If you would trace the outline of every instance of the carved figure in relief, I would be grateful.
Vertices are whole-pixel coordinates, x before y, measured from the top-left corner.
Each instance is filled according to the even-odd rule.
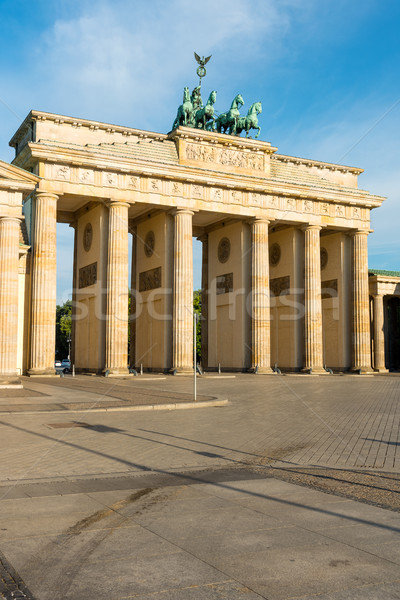
[[[136,177],[133,176],[129,178],[129,183],[130,187],[137,188],[138,188],[139,179]]]
[[[242,197],[241,192],[237,191],[233,191],[232,194],[232,202],[236,203],[240,203],[242,199]]]
[[[56,174],[56,178],[66,180],[70,178],[70,167],[66,166],[62,166],[58,168]]]
[[[87,182],[92,178],[92,174],[93,172],[89,170],[82,170],[80,173],[80,181],[85,182]]]
[[[202,187],[198,185],[194,185],[193,188],[193,195],[197,197],[201,197],[202,195]]]
[[[247,153],[247,158],[248,168],[250,168],[256,170],[262,170],[263,168],[263,157],[259,155],[252,153],[248,154]]]
[[[216,128],[218,133],[223,133],[236,134],[236,129],[238,120],[240,116],[239,109],[244,104],[244,100],[240,94],[237,94],[233,100],[230,109],[226,112],[219,115],[216,121]]]
[[[329,205],[327,203],[323,203],[322,205],[321,203],[321,213],[326,215],[329,214]]]
[[[305,200],[304,203],[304,210],[307,212],[312,212],[313,208],[313,204],[312,201],[308,200]]]
[[[179,183],[178,182],[174,182],[172,188],[173,193],[176,194],[181,194],[182,192],[182,185]]]
[[[189,88],[186,86],[184,89],[183,100],[183,104],[179,106],[175,120],[173,124],[172,129],[174,129],[179,126],[182,125],[186,126],[190,124],[192,117],[193,109],[193,105],[190,98],[189,92]]]
[[[339,216],[343,216],[344,212],[343,206],[339,205],[337,205],[336,208],[336,215]]]
[[[262,112],[262,106],[261,102],[256,102],[251,105],[249,109],[246,117],[239,117],[237,121],[236,130],[236,135],[240,135],[241,131],[246,131],[246,137],[248,137],[250,129],[256,129],[257,131],[255,138],[258,138],[262,128],[258,124],[258,120],[257,115]]]
[[[116,185],[117,183],[117,177],[115,173],[106,173],[105,176],[105,180],[106,184],[111,185]]]

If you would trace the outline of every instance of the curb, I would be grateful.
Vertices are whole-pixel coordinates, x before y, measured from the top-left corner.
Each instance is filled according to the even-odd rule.
[[[64,414],[83,413],[87,414],[103,412],[114,412],[137,411],[151,411],[174,410],[181,410],[195,408],[204,408],[225,406],[230,403],[228,399],[222,399],[220,400],[198,401],[176,403],[172,403],[128,406],[123,406],[103,408],[100,407],[96,408],[66,409],[27,411],[0,411],[0,415],[28,415],[51,414]]]

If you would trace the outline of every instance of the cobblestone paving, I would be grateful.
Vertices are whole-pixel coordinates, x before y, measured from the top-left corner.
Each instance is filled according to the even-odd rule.
[[[0,597],[5,600],[19,600],[17,599],[35,600],[33,596],[22,579],[6,559],[4,555],[0,552]]]
[[[116,473],[141,473],[148,470],[161,472],[249,464],[265,464],[283,467],[303,466],[348,469],[363,469],[398,472],[400,461],[399,419],[400,415],[400,377],[310,377],[304,376],[292,377],[239,375],[236,379],[199,379],[199,394],[223,396],[230,399],[229,406],[198,411],[169,411],[165,413],[148,413],[80,414],[77,420],[87,422],[91,427],[81,428],[53,429],[50,424],[64,420],[71,421],[71,415],[3,415],[0,419],[0,445],[3,459],[0,468],[0,481],[10,480],[81,476]],[[159,382],[148,382],[148,394],[190,394],[192,383],[189,379],[171,377]],[[62,385],[35,384],[36,391],[54,394],[65,393],[78,394],[77,390],[66,388],[64,379]],[[131,387],[134,395],[136,382],[124,384]],[[99,384],[105,392],[108,386],[103,381]]]

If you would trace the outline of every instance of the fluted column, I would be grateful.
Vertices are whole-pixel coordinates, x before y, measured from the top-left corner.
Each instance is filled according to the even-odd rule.
[[[320,255],[320,233],[321,227],[316,225],[309,225],[304,227],[305,237],[305,279],[304,283],[305,297],[305,350],[304,371],[315,373],[325,373],[323,361],[322,305],[321,296],[321,278]]]
[[[270,309],[269,276],[268,220],[256,218],[251,223],[252,263],[251,288],[252,300],[252,365],[251,369],[260,373],[272,373],[271,364],[270,337]]]
[[[383,295],[374,295],[373,303],[374,317],[374,369],[379,372],[387,372],[385,364],[385,351],[384,328],[384,314]]]
[[[209,275],[208,258],[208,234],[206,233],[197,239],[202,242],[202,279],[201,302],[201,364],[203,369],[208,368],[208,279]]]
[[[178,208],[174,214],[174,273],[173,296],[173,368],[177,373],[193,371],[193,273],[192,238],[192,211]]]
[[[108,246],[107,277],[107,304],[105,373],[110,376],[125,375],[129,373],[127,366],[128,362],[127,352],[128,348],[128,226],[128,212],[129,204],[117,201],[111,201],[109,209]]]
[[[74,231],[74,243],[73,266],[73,273],[72,296],[71,333],[70,352],[70,357],[71,367],[76,364],[76,330],[77,298],[77,248],[78,244],[77,235],[77,222],[74,222],[69,225]]]
[[[362,372],[371,372],[370,332],[369,297],[368,270],[368,264],[367,241],[368,231],[357,231],[351,234],[352,244],[352,297],[353,307],[352,330],[352,370]]]
[[[56,216],[58,195],[48,192],[36,192],[33,244],[33,261],[31,291],[31,331],[30,354],[30,368],[28,372],[29,376],[45,376],[54,375],[56,303]]]
[[[18,272],[20,219],[12,217],[1,217],[0,222],[0,387],[22,386],[18,377],[17,366],[18,342]]]
[[[131,291],[130,314],[130,352],[129,363],[131,368],[135,368],[136,364],[136,293],[137,261],[137,227],[132,228],[132,249],[131,272]]]

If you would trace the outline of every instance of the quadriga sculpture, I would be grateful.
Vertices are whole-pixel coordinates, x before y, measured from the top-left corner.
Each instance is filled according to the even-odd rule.
[[[205,129],[214,130],[214,125],[215,121],[214,114],[214,105],[216,101],[216,91],[212,91],[209,96],[209,97],[205,106],[197,110],[194,114],[194,127],[199,128]]]
[[[181,125],[187,126],[191,124],[193,109],[193,107],[189,93],[189,88],[185,86],[183,97],[183,104],[179,106],[176,118],[173,124],[172,130]]]
[[[239,109],[244,103],[242,96],[239,94],[237,94],[232,102],[231,106],[228,112],[220,114],[216,121],[216,128],[218,133],[223,133],[236,134],[237,121],[240,116]]]
[[[255,138],[258,138],[261,130],[261,128],[258,124],[258,120],[257,115],[262,112],[262,106],[261,102],[257,102],[252,104],[248,111],[247,116],[243,117],[239,117],[236,124],[236,135],[240,135],[241,131],[246,131],[246,138],[248,136],[250,129],[254,129],[258,130]]]

